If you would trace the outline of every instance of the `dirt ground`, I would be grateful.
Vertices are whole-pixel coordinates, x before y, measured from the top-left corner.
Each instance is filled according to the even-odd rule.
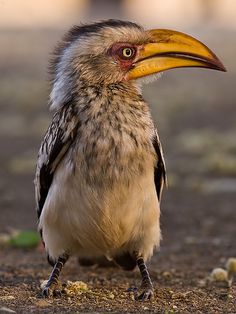
[[[138,271],[128,272],[115,268],[82,267],[78,265],[76,256],[69,260],[62,272],[61,277],[62,282],[80,280],[88,284],[88,291],[78,296],[67,296],[46,300],[40,297],[40,281],[47,279],[50,272],[42,247],[26,250],[0,246],[0,313],[4,313],[4,307],[18,313],[143,313],[236,313],[236,282],[229,288],[208,282],[207,278],[215,267],[224,267],[228,257],[236,257],[236,221],[235,214],[236,192],[235,126],[236,122],[235,89],[236,71],[231,39],[235,34],[228,33],[215,36],[201,32],[201,39],[220,54],[230,72],[225,74],[201,70],[179,70],[175,73],[170,72],[155,84],[145,88],[145,97],[151,104],[154,117],[158,125],[165,152],[169,177],[169,188],[165,190],[162,205],[161,223],[163,236],[160,251],[155,253],[148,266],[155,289],[155,295],[152,301],[143,303],[134,300],[132,294],[126,291],[130,286],[139,285],[140,276]],[[40,140],[50,118],[45,105],[47,97],[46,72],[46,61],[50,50],[59,36],[58,32],[41,31],[37,33],[9,31],[0,33],[1,47],[9,47],[0,51],[1,60],[14,59],[13,63],[2,62],[0,70],[4,75],[0,77],[1,108],[0,127],[0,233],[9,233],[14,229],[27,230],[36,228],[36,216],[34,210],[33,177],[35,161]]]
[[[61,299],[55,299],[43,300],[40,295],[40,280],[46,280],[51,269],[46,262],[42,248],[24,251],[17,249],[2,249],[0,255],[1,262],[0,275],[0,304],[19,313],[74,313],[89,312],[138,313],[142,312],[165,313],[236,313],[236,287],[235,283],[230,289],[220,287],[215,284],[204,284],[205,280],[214,267],[224,267],[226,258],[235,254],[235,238],[231,238],[235,231],[234,210],[232,205],[235,201],[235,196],[227,197],[195,193],[186,197],[186,193],[179,190],[169,191],[164,201],[165,206],[162,216],[163,241],[161,250],[153,257],[149,267],[155,288],[155,295],[153,301],[144,303],[133,300],[132,295],[127,292],[129,286],[139,285],[140,279],[138,271],[132,272],[125,272],[117,268],[88,268],[78,266],[77,259],[73,257],[63,270],[61,278],[62,282],[80,280],[88,284],[89,291],[79,296],[71,297],[63,295]],[[173,215],[173,204],[182,204],[175,207],[176,214]]]

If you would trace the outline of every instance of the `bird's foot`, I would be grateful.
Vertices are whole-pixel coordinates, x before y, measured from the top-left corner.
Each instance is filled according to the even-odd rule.
[[[128,292],[132,292],[136,301],[144,301],[149,300],[154,296],[154,292],[153,287],[150,286],[144,287],[141,286],[140,291],[138,288],[134,287],[130,287],[128,290]]]
[[[57,286],[59,285],[54,286],[56,285],[49,285],[51,286],[46,285],[42,290],[42,294],[43,298],[48,298],[53,297],[60,298],[62,295],[62,290]]]
[[[146,287],[141,289],[141,293],[138,295],[136,300],[142,301],[151,300],[149,299],[153,298],[154,294],[154,291],[152,287]]]

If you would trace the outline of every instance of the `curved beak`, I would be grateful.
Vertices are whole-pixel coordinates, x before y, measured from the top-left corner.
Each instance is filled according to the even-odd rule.
[[[152,74],[168,70],[168,69],[184,67],[196,67],[207,68],[222,71],[226,71],[225,67],[213,52],[205,45],[196,39],[184,33],[170,30],[160,29],[153,29],[146,32],[149,37],[149,42],[143,45],[139,51],[132,67],[127,74],[127,79],[130,80],[146,76]]]

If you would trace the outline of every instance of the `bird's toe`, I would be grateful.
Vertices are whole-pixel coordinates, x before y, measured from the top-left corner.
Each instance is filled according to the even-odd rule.
[[[44,298],[48,298],[53,297],[60,298],[62,295],[62,290],[61,290],[57,287],[49,287],[51,286],[47,287],[47,285],[44,289],[43,287],[42,293],[42,297]]]
[[[54,289],[53,292],[53,296],[59,298],[62,296],[62,291],[59,289]]]
[[[43,299],[44,298],[48,298],[52,296],[53,294],[53,290],[49,287],[45,287],[44,289],[43,287],[42,294]]]
[[[151,300],[149,299],[153,298],[154,294],[154,292],[152,288],[148,288],[144,289],[138,296],[137,294],[137,298],[134,299],[141,301]]]
[[[149,300],[153,297],[154,293],[153,288],[151,287],[143,288],[139,288],[141,289],[141,293],[140,294],[138,288],[134,287],[130,287],[127,291],[133,293],[134,297],[135,300],[140,301],[144,301]]]

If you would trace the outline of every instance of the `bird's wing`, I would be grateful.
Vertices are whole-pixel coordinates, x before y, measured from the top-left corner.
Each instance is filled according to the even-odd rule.
[[[77,116],[73,112],[69,106],[67,106],[56,112],[53,117],[52,121],[46,133],[40,148],[38,156],[38,160],[36,169],[35,184],[35,188],[36,206],[38,217],[39,218],[43,209],[44,204],[48,194],[48,192],[52,182],[55,170],[65,155],[74,140],[79,123]]]
[[[153,144],[157,157],[157,163],[154,170],[154,180],[156,188],[156,190],[159,201],[160,203],[162,192],[162,191],[164,184],[167,184],[167,180],[165,163],[162,148],[161,143],[156,129],[155,131],[155,135],[153,139]]]

